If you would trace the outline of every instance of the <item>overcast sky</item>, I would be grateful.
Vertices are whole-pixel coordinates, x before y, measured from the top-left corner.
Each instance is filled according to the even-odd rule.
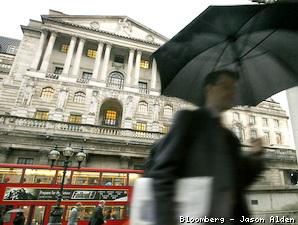
[[[40,20],[40,15],[44,14],[48,14],[49,9],[61,11],[66,14],[79,15],[124,15],[129,17],[169,38],[173,36],[190,22],[198,15],[210,5],[237,4],[253,4],[248,0],[183,0],[152,0],[148,1],[132,0],[6,0],[1,2],[0,25],[1,30],[0,35],[20,39],[22,39],[22,32],[19,25],[28,25],[29,19]],[[283,108],[288,111],[288,107],[285,94],[279,94],[273,98],[282,104]]]

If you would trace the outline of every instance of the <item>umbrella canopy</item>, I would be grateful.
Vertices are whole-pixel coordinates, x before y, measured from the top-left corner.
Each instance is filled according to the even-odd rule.
[[[181,98],[199,105],[203,104],[203,96],[202,83],[207,74],[216,70],[226,69],[238,71],[240,75],[238,95],[234,105],[255,105],[274,94],[294,86],[298,85],[298,3],[276,3],[268,5],[210,6],[200,15],[170,40],[158,49],[153,55],[156,60],[160,76],[163,95]]]
[[[7,213],[12,213],[23,212],[25,211],[21,208],[15,208],[17,209],[13,209],[6,212]]]

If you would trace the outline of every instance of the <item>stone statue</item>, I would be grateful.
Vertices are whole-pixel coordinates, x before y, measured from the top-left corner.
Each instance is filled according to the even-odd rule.
[[[126,105],[126,118],[131,118],[133,113],[133,98],[132,96],[128,96],[127,98]]]
[[[89,110],[89,114],[91,115],[95,115],[97,111],[97,102],[98,104],[97,99],[98,92],[97,91],[93,91],[90,103]]]
[[[129,18],[123,18],[125,19],[121,19],[118,21],[119,27],[119,32],[120,34],[124,34],[130,36],[132,31],[132,26],[130,22],[126,20]]]
[[[153,117],[153,121],[159,121],[159,113],[160,107],[158,102],[156,101],[154,104]]]
[[[58,109],[63,109],[65,107],[68,95],[68,92],[66,88],[64,86],[60,91],[58,95],[57,106]]]
[[[24,105],[29,106],[31,103],[32,97],[34,93],[34,83],[29,83],[26,87],[24,93],[21,104]]]

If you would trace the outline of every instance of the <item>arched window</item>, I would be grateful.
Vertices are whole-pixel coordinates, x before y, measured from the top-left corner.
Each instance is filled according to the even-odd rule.
[[[124,84],[124,77],[122,73],[118,72],[113,72],[109,75],[108,80],[107,86],[110,87],[116,88],[118,89],[122,89]]]
[[[168,105],[167,104],[164,108],[164,116],[169,117],[171,117],[173,114],[173,110],[172,106]]]
[[[138,108],[138,112],[143,113],[147,113],[148,111],[148,105],[145,101],[141,101],[140,103],[139,101]]]
[[[85,98],[86,96],[84,92],[80,91],[76,92],[74,95],[74,97],[73,101],[77,103],[84,103],[85,102]]]
[[[43,99],[48,100],[52,99],[54,95],[54,89],[50,87],[46,87],[42,89],[40,97]]]

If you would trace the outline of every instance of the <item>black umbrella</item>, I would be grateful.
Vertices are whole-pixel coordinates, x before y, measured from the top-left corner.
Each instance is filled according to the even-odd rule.
[[[255,105],[274,94],[294,86],[298,85],[298,4],[292,3],[278,3],[267,5],[212,6],[210,6],[174,37],[158,49],[153,55],[156,60],[161,79],[162,95],[172,96],[184,99],[199,105],[203,103],[202,90],[202,83],[206,75],[211,71],[223,69],[237,70],[240,74],[239,93],[235,105]]]

